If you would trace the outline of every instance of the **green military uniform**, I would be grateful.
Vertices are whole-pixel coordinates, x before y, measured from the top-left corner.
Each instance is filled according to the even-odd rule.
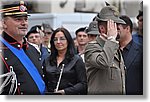
[[[115,42],[108,40],[104,41],[103,39],[98,36],[96,40],[91,42],[86,46],[85,53],[85,63],[87,72],[88,86],[88,94],[125,94],[125,68],[123,59],[120,52],[119,51],[119,44]]]

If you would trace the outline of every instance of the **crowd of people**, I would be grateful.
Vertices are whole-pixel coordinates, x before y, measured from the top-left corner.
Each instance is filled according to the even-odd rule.
[[[19,1],[8,4],[2,5],[1,13],[0,32],[0,56],[1,66],[0,80],[1,78],[0,94],[5,95],[74,95],[143,95],[143,11],[139,9],[139,14],[137,15],[138,25],[138,30],[136,34],[133,34],[133,23],[128,15],[120,15],[116,7],[112,5],[107,5],[101,9],[89,24],[88,27],[81,27],[76,30],[76,38],[72,38],[71,34],[67,28],[62,27],[54,29],[48,24],[44,23],[43,24],[35,25],[28,31],[28,16],[29,16],[26,2],[22,1]]]

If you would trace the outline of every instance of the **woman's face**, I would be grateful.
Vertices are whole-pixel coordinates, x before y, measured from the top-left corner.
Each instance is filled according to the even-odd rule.
[[[54,42],[55,48],[59,51],[57,52],[62,51],[67,51],[67,49],[68,43],[66,38],[63,32],[59,31],[60,32],[57,32],[53,40]]]

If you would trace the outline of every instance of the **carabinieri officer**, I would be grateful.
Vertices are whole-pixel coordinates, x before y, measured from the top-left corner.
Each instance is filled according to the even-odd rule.
[[[2,79],[0,93],[1,94],[20,94],[33,95],[44,94],[45,88],[45,84],[43,80],[43,74],[42,67],[40,61],[41,59],[39,54],[35,48],[29,44],[28,43],[24,37],[27,33],[28,23],[28,17],[27,6],[25,2],[23,1],[19,1],[14,3],[2,5],[2,9],[0,10],[2,18],[3,32],[0,36],[0,44],[1,42],[0,49],[0,59],[2,66],[0,70],[2,72],[0,77],[5,76],[7,77]],[[10,74],[10,73],[13,73],[14,74]],[[8,2],[9,1],[5,2],[8,3]]]

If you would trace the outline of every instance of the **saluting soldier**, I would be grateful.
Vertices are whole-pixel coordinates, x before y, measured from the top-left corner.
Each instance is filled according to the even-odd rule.
[[[107,6],[103,8],[102,8],[100,12],[100,13],[97,14],[96,19],[98,22],[98,27],[100,34],[101,35],[97,36],[96,40],[89,43],[86,47],[85,52],[85,63],[87,71],[88,89],[88,94],[104,94],[102,95],[111,94],[125,94],[125,68],[123,59],[119,49],[119,42],[115,39],[117,39],[117,35],[119,24],[125,24],[125,22],[119,18],[118,10],[113,6]]]
[[[1,9],[0,11],[2,15],[2,23],[4,31],[0,35],[0,44],[1,42],[0,51],[0,57],[2,64],[1,71],[2,71],[0,79],[4,76],[6,76],[1,83],[0,95],[1,94],[25,94],[29,95],[36,94],[44,94],[45,88],[45,82],[44,84],[42,73],[43,75],[42,68],[42,67],[40,63],[41,60],[40,55],[34,47],[26,42],[26,39],[23,37],[27,34],[28,22],[28,17],[27,6],[25,2],[23,1],[19,1],[11,3],[7,4],[3,4]],[[9,74],[12,73],[13,71],[13,74]]]

